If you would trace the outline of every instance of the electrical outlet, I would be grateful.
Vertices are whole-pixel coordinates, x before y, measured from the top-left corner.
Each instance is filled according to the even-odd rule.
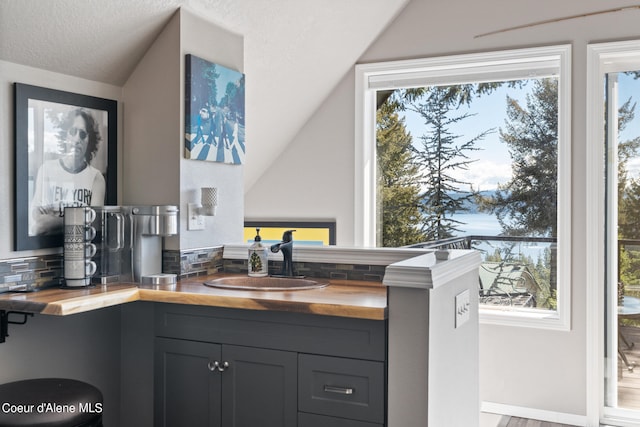
[[[197,209],[201,206],[194,203],[188,203],[188,219],[187,230],[205,230],[205,217],[197,213]]]
[[[470,319],[470,294],[468,289],[455,296],[455,328],[460,327]]]

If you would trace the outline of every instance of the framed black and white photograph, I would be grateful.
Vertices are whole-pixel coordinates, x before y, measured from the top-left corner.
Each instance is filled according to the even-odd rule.
[[[62,246],[62,239],[64,206],[97,206],[117,204],[117,101],[18,83],[15,83],[15,231],[14,242],[15,250],[27,250]]]
[[[244,163],[245,153],[245,74],[187,53],[185,67],[185,159],[219,162],[238,165]]]

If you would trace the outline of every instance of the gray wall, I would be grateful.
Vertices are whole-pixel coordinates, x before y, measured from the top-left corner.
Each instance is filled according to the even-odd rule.
[[[633,10],[547,24],[480,38],[476,35],[517,25],[634,4],[631,0],[619,1],[614,5],[596,0],[558,2],[551,0],[528,2],[449,0],[413,0],[399,16],[360,58],[359,63],[364,63],[547,45],[571,43],[573,51],[572,78],[572,261],[572,329],[567,332],[485,325],[480,327],[481,399],[490,402],[584,416],[586,412],[586,298],[584,265],[586,261],[584,210],[587,190],[584,183],[586,171],[586,132],[585,113],[586,91],[586,43],[640,38],[639,11]],[[276,188],[290,196],[292,218],[336,218],[339,244],[352,244],[354,219],[353,199],[354,177],[354,72],[353,68],[337,86],[272,167],[246,194],[245,213],[248,218],[277,218],[279,212],[268,205],[269,189]],[[276,171],[285,164],[303,179],[283,183]]]

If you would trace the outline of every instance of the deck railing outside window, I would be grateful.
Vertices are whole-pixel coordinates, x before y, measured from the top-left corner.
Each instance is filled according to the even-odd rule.
[[[556,310],[557,286],[555,282],[557,259],[555,251],[557,239],[538,237],[517,237],[468,235],[410,245],[410,247],[433,249],[475,249],[481,252],[483,261],[479,270],[479,298],[481,304],[492,306],[508,306],[534,308],[548,310]]]

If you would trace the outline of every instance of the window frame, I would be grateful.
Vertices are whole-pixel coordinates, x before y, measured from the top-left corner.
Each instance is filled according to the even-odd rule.
[[[571,44],[561,45],[396,61],[362,64],[357,64],[355,69],[355,142],[354,221],[354,242],[356,246],[376,247],[376,148],[375,144],[376,90],[392,89],[440,84],[455,84],[482,81],[501,81],[514,78],[539,77],[557,73],[558,81],[558,201],[557,272],[558,294],[556,311],[524,309],[505,309],[480,306],[480,322],[486,324],[510,325],[558,330],[571,330],[571,318]]]
[[[607,406],[605,400],[605,373],[613,368],[605,360],[605,321],[612,321],[611,314],[617,313],[616,300],[611,294],[613,290],[607,288],[607,283],[616,279],[608,265],[612,263],[611,254],[606,251],[605,244],[608,228],[613,226],[614,222],[607,222],[607,210],[617,201],[606,195],[609,183],[605,183],[605,150],[611,150],[603,142],[605,106],[604,75],[611,72],[621,72],[640,68],[640,39],[639,40],[587,44],[586,142],[586,186],[589,190],[586,195],[586,263],[587,314],[586,318],[587,340],[587,408],[587,419],[595,423],[630,422],[636,419],[634,414],[628,409]],[[605,292],[609,294],[607,310],[603,300]]]

